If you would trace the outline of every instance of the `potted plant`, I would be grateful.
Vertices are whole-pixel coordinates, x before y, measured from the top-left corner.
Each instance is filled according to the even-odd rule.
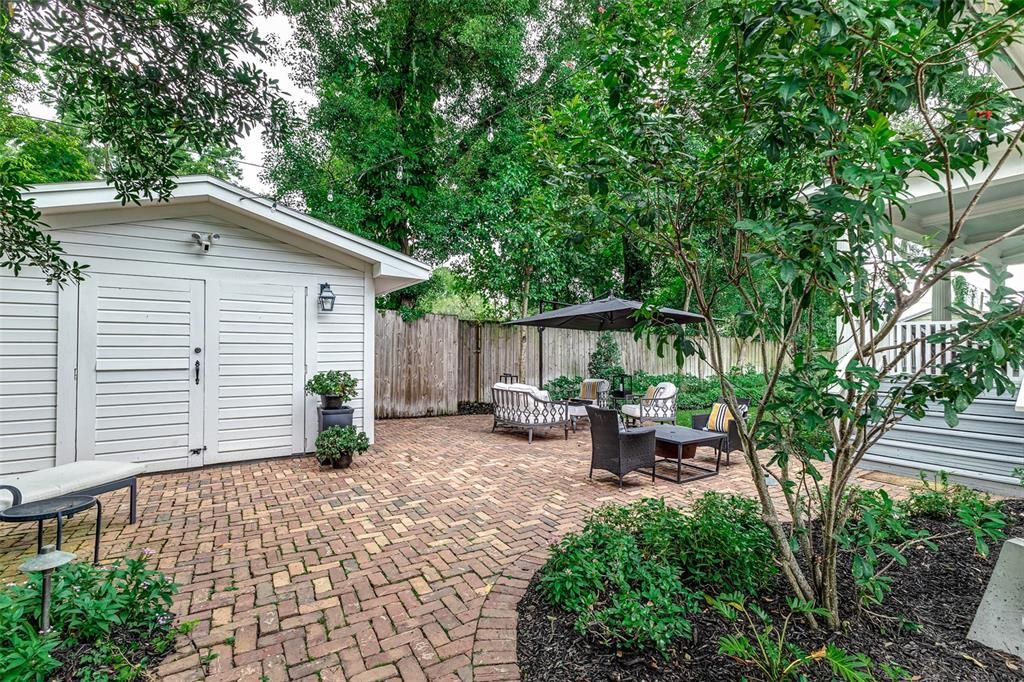
[[[365,433],[356,430],[354,426],[332,426],[323,430],[318,436],[315,442],[317,460],[324,465],[330,464],[334,468],[348,468],[351,464],[353,455],[365,452],[369,447],[369,441]]]
[[[321,396],[320,419],[320,432],[331,426],[348,426],[352,424],[353,409],[345,404],[356,396],[357,380],[348,373],[336,370],[318,372],[306,382],[305,389],[308,394]]]

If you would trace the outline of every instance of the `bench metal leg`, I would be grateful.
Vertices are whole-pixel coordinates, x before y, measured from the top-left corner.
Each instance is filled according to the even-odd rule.
[[[37,554],[41,552],[43,545],[43,520],[38,520],[37,539]]]
[[[61,513],[57,513],[56,518],[57,526],[56,549],[60,551],[62,544],[63,518]]]

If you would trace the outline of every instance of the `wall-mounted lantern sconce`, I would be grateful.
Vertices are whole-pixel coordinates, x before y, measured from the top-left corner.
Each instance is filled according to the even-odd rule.
[[[321,310],[328,312],[332,311],[335,303],[336,297],[330,287],[329,283],[324,283],[320,284],[320,291],[318,299]]]

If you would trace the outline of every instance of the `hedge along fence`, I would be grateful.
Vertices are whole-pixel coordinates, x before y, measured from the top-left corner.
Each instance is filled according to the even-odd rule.
[[[491,402],[491,387],[503,373],[518,374],[520,327],[502,324],[461,321],[452,316],[428,315],[407,323],[396,311],[378,311],[376,321],[375,382],[375,413],[378,418],[456,414],[458,402]],[[544,333],[544,381],[561,376],[586,376],[588,360],[597,343],[599,333],[576,330],[546,329]],[[677,367],[673,352],[667,347],[665,356],[659,358],[654,341],[649,348],[644,340],[635,340],[631,332],[613,332],[622,354],[622,365],[627,373],[644,372],[651,375],[681,374],[702,379],[714,377],[712,370],[697,357],[687,358],[682,367]],[[761,344],[727,337],[723,344],[726,366],[763,368]],[[538,333],[535,328],[527,327],[526,376],[518,377],[521,382],[538,385]],[[764,345],[770,357],[779,351],[777,342]],[[693,337],[694,341],[706,347],[706,341]]]

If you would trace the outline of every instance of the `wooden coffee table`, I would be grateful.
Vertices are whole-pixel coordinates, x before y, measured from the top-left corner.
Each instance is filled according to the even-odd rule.
[[[714,431],[707,431],[672,425],[660,425],[655,428],[656,434],[656,448],[655,475],[659,478],[680,483],[697,480],[717,475],[720,470],[720,464],[723,448],[727,444],[728,434]],[[714,447],[716,452],[716,464],[714,469],[686,462],[695,458],[697,447],[702,445]],[[657,473],[657,464],[665,462],[674,462],[676,466],[676,477],[663,476]],[[690,472],[688,476],[683,476],[684,467]]]

